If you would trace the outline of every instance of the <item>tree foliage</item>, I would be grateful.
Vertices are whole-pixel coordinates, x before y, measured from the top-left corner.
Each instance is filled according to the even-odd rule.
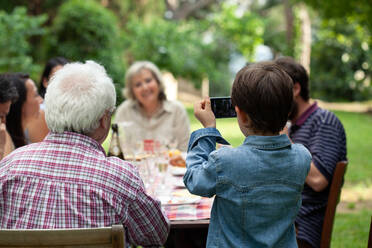
[[[77,61],[94,60],[102,64],[116,83],[117,89],[121,88],[120,84],[123,82],[125,68],[123,58],[120,34],[117,17],[111,12],[95,1],[89,0],[85,1],[73,0],[69,0],[62,5],[59,10],[51,28],[51,32],[50,37],[47,37],[50,45],[50,49],[48,53],[48,57],[52,57],[57,55],[64,56],[73,61]],[[119,101],[121,96],[118,93]]]
[[[14,72],[18,71],[27,72],[33,74],[39,70],[39,66],[35,65],[33,59],[30,54],[32,49],[30,45],[29,40],[31,37],[38,36],[45,34],[46,29],[40,26],[47,20],[45,15],[34,17],[28,16],[24,7],[17,7],[9,14],[2,10],[0,12],[0,55],[0,72]]]
[[[16,0],[0,2],[0,8],[7,11],[0,11],[0,46],[1,50],[0,63],[0,71],[25,71],[37,76],[46,60],[53,56],[64,56],[72,60],[97,60],[106,67],[116,84],[118,93],[124,82],[125,64],[129,64],[136,60],[151,60],[164,70],[170,71],[177,77],[189,79],[198,87],[204,77],[210,78],[210,95],[227,95],[230,90],[232,76],[228,68],[232,54],[240,53],[249,61],[253,62],[256,46],[263,43],[271,48],[275,56],[288,55],[298,58],[301,46],[301,29],[297,7],[305,2],[308,6],[312,6],[311,15],[313,26],[313,35],[311,73],[313,96],[328,100],[344,98],[351,100],[358,100],[370,98],[371,58],[370,50],[372,46],[371,29],[371,5],[368,0],[355,1],[339,0],[324,1],[314,0],[267,0],[263,6],[261,1],[252,1],[248,4],[243,0],[225,2],[221,0],[204,0],[200,1],[188,0],[165,1],[149,0],[111,0],[107,1],[97,0],[80,1],[76,0]],[[15,8],[20,5],[27,6],[27,15],[25,8]]]
[[[346,18],[351,21],[360,25],[368,29],[370,34],[372,31],[372,5],[370,0],[360,0],[356,1],[344,0],[329,0],[325,1],[319,0],[300,0],[305,2],[309,5],[313,7],[323,18],[328,19],[339,19],[341,20]]]
[[[372,95],[372,87],[371,82],[372,72],[371,68],[372,62],[372,53],[371,48],[368,44],[369,32],[359,24],[347,19],[343,20],[324,20],[318,28],[313,45],[311,68],[311,87],[314,96],[320,98],[328,100],[368,100]]]
[[[253,13],[249,11],[239,14],[237,11],[237,5],[232,5],[224,4],[221,12],[216,15],[215,20],[217,27],[216,32],[222,32],[226,39],[230,41],[236,48],[248,61],[253,61],[255,49],[258,45],[263,43],[264,23],[258,15]]]
[[[220,68],[224,74],[228,73],[227,63],[229,56],[229,52],[224,49],[223,45],[218,46],[216,43],[210,44],[203,42],[203,29],[200,27],[206,25],[199,22],[168,21],[161,18],[153,18],[151,22],[145,24],[140,20],[136,18],[132,18],[127,25],[127,36],[126,43],[129,60],[150,60],[162,69],[167,70],[174,74],[175,76],[190,79],[198,89],[204,77],[211,77],[213,82],[218,84],[219,80],[217,76],[216,68]]]
[[[290,56],[296,58],[299,56],[299,42],[301,34],[297,8],[293,6],[291,12],[293,18],[292,22],[290,26],[291,30],[288,31],[288,24],[284,14],[286,10],[285,9],[283,4],[276,3],[270,2],[269,6],[264,6],[264,11],[260,11],[262,19],[264,23],[263,43],[269,47],[275,57],[282,55]],[[291,38],[288,37],[288,32],[291,32]]]
[[[112,11],[119,19],[121,26],[125,30],[127,22],[131,19],[131,16],[135,16],[139,19],[146,23],[151,22],[152,18],[163,18],[165,11],[165,4],[163,1],[155,0],[111,0],[106,2],[105,7]],[[102,0],[96,0],[97,2]]]
[[[371,75],[371,53],[372,39],[370,33],[371,27],[365,17],[366,13],[370,13],[370,9],[371,5],[364,1],[324,1],[310,0],[300,1],[289,1],[293,5],[294,21],[293,30],[295,42],[290,48],[288,45],[286,35],[287,30],[284,7],[281,1],[270,0],[258,11],[265,19],[266,24],[265,28],[264,41],[266,45],[270,46],[275,56],[288,55],[298,58],[299,51],[298,50],[301,43],[300,36],[302,31],[298,23],[298,7],[303,1],[314,8],[310,9],[312,25],[312,39],[310,75],[311,77],[310,84],[312,92],[312,97],[330,101],[337,101],[346,100],[350,101],[371,99],[372,94],[370,85]]]

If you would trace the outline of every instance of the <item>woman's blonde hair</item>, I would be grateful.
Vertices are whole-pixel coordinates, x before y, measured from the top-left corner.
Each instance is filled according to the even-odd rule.
[[[125,87],[123,91],[123,94],[125,98],[129,99],[136,100],[135,96],[133,92],[131,79],[136,75],[139,73],[144,69],[149,70],[152,74],[157,82],[159,86],[159,96],[158,96],[160,101],[166,100],[166,97],[164,84],[161,73],[157,66],[153,63],[149,61],[138,61],[136,62],[130,66],[126,73],[125,78]]]

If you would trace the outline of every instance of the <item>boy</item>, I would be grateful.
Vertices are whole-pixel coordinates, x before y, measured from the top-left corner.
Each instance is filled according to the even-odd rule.
[[[301,205],[301,192],[310,167],[311,155],[304,146],[297,144],[292,144],[287,136],[278,134],[285,125],[293,105],[292,79],[279,67],[272,62],[263,62],[244,67],[238,72],[232,87],[231,99],[236,111],[239,127],[246,138],[242,145],[236,148],[224,147],[216,151],[215,146],[217,141],[226,143],[216,128],[216,121],[210,106],[210,100],[206,99],[194,105],[195,116],[205,128],[193,132],[190,138],[187,159],[187,171],[184,177],[184,182],[189,191],[194,194],[209,197],[215,196],[212,209],[207,241],[207,247],[297,247],[295,233],[294,220]]]

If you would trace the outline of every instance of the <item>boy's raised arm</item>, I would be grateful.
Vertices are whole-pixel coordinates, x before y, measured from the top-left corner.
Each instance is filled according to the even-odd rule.
[[[216,140],[216,136],[209,136],[213,133],[218,132],[215,128],[206,128],[204,129],[200,129],[192,133],[190,140],[189,149],[186,160],[187,171],[186,172],[183,179],[185,185],[190,192],[197,195],[209,197],[213,196],[217,192],[215,191],[217,177],[216,168],[213,157],[209,155],[215,150]]]
[[[196,117],[202,124],[206,128],[195,131],[191,134],[189,142],[188,154],[186,159],[187,171],[184,177],[184,182],[189,191],[194,194],[209,197],[215,195],[216,191],[216,182],[217,178],[215,156],[216,141],[220,140],[224,143],[226,143],[219,132],[216,128],[216,122],[215,117],[211,109],[210,99],[208,98],[194,104],[194,113]]]

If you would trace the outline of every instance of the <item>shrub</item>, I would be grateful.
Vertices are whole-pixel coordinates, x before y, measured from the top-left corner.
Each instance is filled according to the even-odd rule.
[[[54,21],[51,28],[50,46],[49,57],[60,55],[65,57],[73,61],[95,60],[103,65],[114,80],[117,91],[118,103],[122,100],[120,90],[123,86],[125,67],[123,60],[123,47],[120,41],[120,33],[117,19],[115,15],[95,1],[89,0],[84,1],[74,0],[68,0],[60,8]]]
[[[136,18],[131,18],[127,25],[127,37],[126,42],[127,46],[128,56],[132,61],[139,60],[149,60],[155,63],[161,69],[169,71],[176,77],[181,77],[192,81],[195,87],[199,88],[204,77],[209,77],[212,91],[218,91],[214,94],[228,94],[230,87],[229,83],[230,77],[228,69],[229,51],[224,48],[225,44],[209,43],[204,42],[203,38],[206,29],[202,21],[169,21],[159,18],[154,17],[151,22],[146,23]]]
[[[311,88],[313,97],[320,98],[324,100],[333,101],[347,100],[352,101],[359,101],[371,99],[372,93],[372,86],[371,82],[372,72],[371,68],[372,60],[372,52],[371,47],[372,43],[367,30],[350,20],[331,20],[323,22],[315,36],[312,47],[311,68]]]
[[[0,60],[0,72],[25,72],[33,75],[40,70],[39,66],[34,64],[34,62],[30,54],[31,52],[31,47],[29,42],[29,38],[45,34],[46,29],[40,26],[47,20],[46,15],[31,17],[27,15],[25,7],[17,7],[9,14],[2,10],[0,12],[0,49],[1,53]]]

